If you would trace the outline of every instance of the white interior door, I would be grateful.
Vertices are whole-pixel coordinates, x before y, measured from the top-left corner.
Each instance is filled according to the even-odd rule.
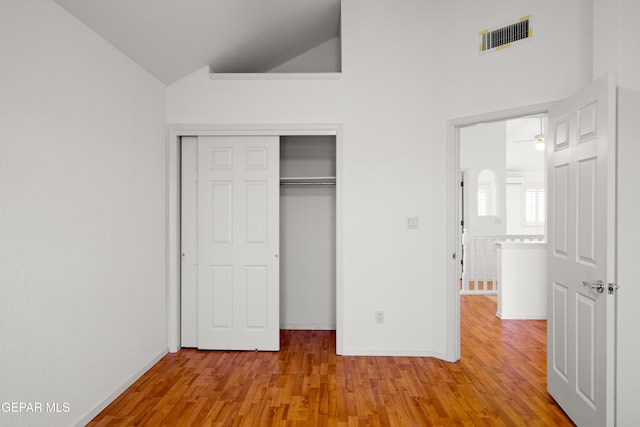
[[[197,347],[197,308],[198,244],[197,219],[197,143],[198,137],[183,137],[181,143],[181,243],[181,347]]]
[[[605,77],[555,106],[550,112],[547,154],[549,241],[548,266],[548,362],[547,367],[548,391],[574,422],[581,427],[613,425],[614,411],[614,304],[615,294],[609,294],[607,283],[614,283],[615,265],[615,133],[615,90]]]
[[[198,138],[198,231],[199,235],[198,260],[198,349],[250,350],[279,351],[279,136],[209,136]]]

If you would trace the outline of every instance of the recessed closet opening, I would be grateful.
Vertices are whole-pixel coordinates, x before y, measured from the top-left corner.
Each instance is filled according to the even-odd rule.
[[[338,223],[337,218],[337,136],[325,133],[310,135],[264,135],[250,134],[180,136],[179,141],[179,236],[180,258],[179,287],[179,346],[216,350],[277,350],[278,344],[270,344],[280,329],[307,330],[337,330]],[[264,332],[273,337],[262,341],[257,337]],[[245,252],[252,258],[243,261]],[[255,345],[250,339],[256,337]]]
[[[282,136],[280,141],[280,329],[305,329],[336,330],[336,137],[331,135],[314,136]]]

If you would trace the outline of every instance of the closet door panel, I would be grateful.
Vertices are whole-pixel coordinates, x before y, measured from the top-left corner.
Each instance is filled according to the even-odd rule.
[[[181,141],[181,296],[180,300],[181,306],[181,347],[197,347],[197,290],[198,260],[197,203],[197,137],[183,137]]]
[[[199,251],[198,322],[198,347],[202,349],[227,350],[279,350],[279,137],[234,136],[230,137],[198,137],[198,220],[200,240]]]

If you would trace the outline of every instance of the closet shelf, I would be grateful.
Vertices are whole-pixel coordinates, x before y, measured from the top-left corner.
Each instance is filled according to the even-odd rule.
[[[280,185],[336,185],[336,176],[329,176],[327,177],[280,177]]]

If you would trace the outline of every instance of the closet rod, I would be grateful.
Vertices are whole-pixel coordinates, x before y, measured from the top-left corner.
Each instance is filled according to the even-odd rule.
[[[279,185],[329,185],[334,186],[337,184],[334,182],[323,182],[303,181],[297,181],[299,182],[293,181],[284,181],[279,183],[281,184]]]

